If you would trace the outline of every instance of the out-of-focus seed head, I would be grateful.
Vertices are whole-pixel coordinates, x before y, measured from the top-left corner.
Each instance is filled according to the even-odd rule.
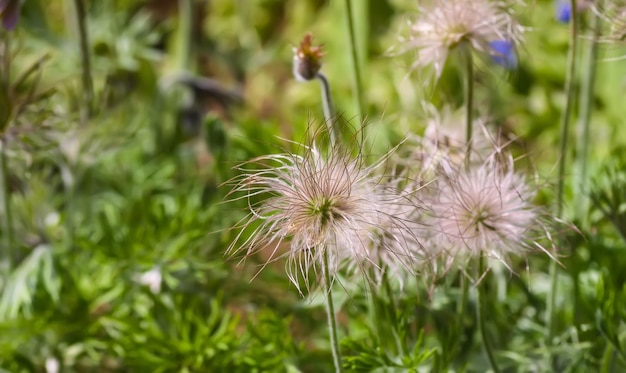
[[[509,162],[503,163],[503,156],[487,158],[481,165],[472,164],[470,168],[461,167],[441,177],[438,182],[437,195],[433,204],[433,218],[432,225],[435,229],[435,244],[451,258],[466,258],[484,255],[503,262],[506,266],[508,255],[523,255],[531,248],[540,248],[547,253],[536,241],[538,228],[542,227],[539,210],[532,202],[534,191],[527,183],[524,177],[513,170],[513,161],[509,157]]]
[[[415,49],[419,53],[413,67],[433,66],[437,77],[440,76],[450,51],[461,45],[467,45],[475,51],[492,55],[494,50],[489,43],[498,40],[504,40],[509,42],[513,45],[520,42],[523,29],[510,13],[509,7],[504,1],[476,0],[432,0],[420,8],[420,15],[410,26],[410,37],[406,49]]]
[[[313,44],[313,38],[311,34],[306,34],[298,47],[294,48],[293,69],[293,73],[297,80],[308,81],[316,78],[322,65],[321,60],[325,53],[323,51],[321,45],[315,46]]]

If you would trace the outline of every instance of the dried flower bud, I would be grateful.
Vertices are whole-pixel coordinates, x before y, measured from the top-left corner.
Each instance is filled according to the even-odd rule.
[[[313,38],[311,34],[306,34],[298,48],[294,48],[293,73],[297,80],[307,81],[315,79],[321,67],[321,59],[324,55],[321,45],[315,46],[312,45],[312,40]]]

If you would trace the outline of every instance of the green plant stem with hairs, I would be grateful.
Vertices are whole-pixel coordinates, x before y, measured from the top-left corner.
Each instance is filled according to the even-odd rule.
[[[473,118],[474,94],[474,71],[472,53],[471,48],[467,48],[465,55],[465,86],[466,114],[465,137],[466,144],[465,166],[466,170],[469,170],[472,150]],[[457,316],[459,323],[459,328],[462,329],[465,310],[467,306],[467,302],[469,290],[469,282],[462,273],[460,276],[461,288],[461,298],[457,308]]]
[[[337,122],[334,117],[334,107],[331,94],[329,81],[323,73],[318,72],[316,76],[320,82],[322,95],[322,103],[325,121],[328,128],[331,145],[335,146],[336,142],[339,137],[339,132],[337,128],[336,129]]]
[[[396,302],[387,271],[383,272],[382,282],[385,290],[387,294],[391,307],[388,307],[389,315],[388,314],[390,324],[393,328],[392,330],[394,339],[396,346],[397,351],[402,357],[406,354],[403,341],[401,340],[396,331],[398,324],[398,318],[396,312]]]
[[[405,355],[405,351],[404,346],[396,331],[398,324],[398,320],[395,311],[395,299],[384,264],[379,263],[380,268],[384,270],[381,280],[381,290],[377,290],[372,278],[366,280],[370,293],[369,299],[371,308],[374,327],[379,339],[382,348],[386,348],[390,346],[393,348],[393,354],[403,356]],[[384,301],[382,296],[383,290],[387,295],[389,305],[387,306]],[[389,343],[389,340],[393,340],[393,343]]]
[[[361,75],[357,50],[357,41],[355,35],[353,17],[352,4],[352,0],[344,0],[346,24],[350,54],[353,91],[356,110],[359,120],[363,120],[366,114],[364,111],[364,102],[362,84]]]
[[[334,305],[332,297],[332,284],[329,265],[328,250],[323,246],[323,258],[322,267],[324,287],[325,297],[325,302],[330,340],[331,350],[336,373],[342,373],[341,353],[338,340],[336,319]]]
[[[485,351],[492,370],[496,373],[500,372],[499,368],[497,364],[493,350],[487,333],[485,319],[485,311],[487,303],[486,300],[486,293],[484,293],[484,287],[480,283],[477,287],[477,291],[476,312],[478,325]],[[485,257],[481,254],[479,258],[478,265],[477,278],[480,278],[485,270]]]
[[[472,150],[473,122],[474,91],[474,71],[472,53],[471,48],[466,48],[467,53],[465,54],[466,60],[465,72],[466,74],[465,92],[466,108],[466,124],[465,128],[466,132],[465,134],[466,144],[466,156],[465,160],[466,168],[469,168]]]
[[[90,56],[90,50],[87,27],[87,15],[84,0],[74,0],[75,13],[78,30],[79,43],[81,60],[82,78],[82,86],[84,101],[81,108],[81,125],[85,125],[91,116],[93,108],[93,100],[94,96],[91,65]]]
[[[584,226],[587,220],[587,211],[589,204],[587,181],[587,176],[589,157],[590,129],[590,124],[594,103],[594,92],[597,68],[598,49],[599,45],[598,41],[601,31],[602,21],[602,17],[590,11],[591,23],[591,38],[588,42],[588,46],[581,70],[581,91],[580,96],[579,119],[576,160],[577,178],[574,186],[575,186],[579,192],[575,194],[581,199],[577,202],[576,216]],[[599,0],[597,0],[595,6],[601,9],[603,3]]]
[[[574,97],[574,87],[573,82],[575,78],[577,49],[578,41],[578,15],[576,9],[576,0],[571,0],[570,44],[568,52],[565,87],[566,97],[565,107],[561,116],[559,146],[559,161],[557,186],[556,219],[562,218],[565,181],[565,177],[566,165],[569,141],[570,121]],[[558,263],[553,260],[550,264],[550,279],[551,287],[547,305],[547,334],[548,344],[552,344],[555,333],[556,311],[556,294],[558,290]]]

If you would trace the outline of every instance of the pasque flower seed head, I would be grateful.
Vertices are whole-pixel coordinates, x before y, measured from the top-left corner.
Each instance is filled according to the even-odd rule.
[[[434,66],[436,77],[440,76],[450,51],[462,45],[468,45],[472,50],[490,55],[495,54],[491,43],[497,40],[508,42],[512,46],[519,42],[521,38],[522,28],[512,16],[506,3],[501,1],[479,0],[432,0],[420,7],[420,15],[410,24],[410,37],[406,49],[416,49],[418,54],[414,67]]]
[[[391,257],[412,259],[417,246],[407,247],[418,242],[409,222],[411,207],[404,206],[413,199],[400,193],[375,171],[382,165],[386,157],[370,166],[366,165],[360,151],[357,157],[337,146],[324,151],[314,143],[307,146],[302,146],[303,154],[276,154],[259,157],[239,167],[242,174],[233,180],[234,188],[232,193],[244,195],[233,199],[248,199],[249,215],[241,221],[242,231],[229,248],[230,253],[244,252],[246,256],[261,250],[270,250],[270,260],[282,255],[287,255],[287,273],[292,282],[300,289],[300,277],[308,287],[311,272],[316,273],[325,255],[329,258],[331,271],[336,271],[344,264],[354,268],[370,268],[381,269],[375,253],[382,251],[387,254],[382,262],[389,262]],[[287,253],[279,253],[282,243],[289,242]],[[258,165],[256,170],[249,169],[248,164]]]

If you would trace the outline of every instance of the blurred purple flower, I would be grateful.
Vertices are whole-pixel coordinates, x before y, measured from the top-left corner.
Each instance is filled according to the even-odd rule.
[[[517,67],[518,63],[516,52],[514,46],[512,42],[507,40],[494,40],[489,43],[489,45],[492,51],[491,58],[493,62],[506,68],[507,69],[514,69]]]
[[[572,12],[571,1],[567,0],[556,0],[555,3],[555,18],[558,22],[563,23],[569,23],[572,16]],[[591,7],[593,0],[579,0],[577,2],[576,9],[578,13],[582,13]]]
[[[3,27],[7,30],[11,31],[16,27],[19,16],[20,0],[0,0],[0,17]]]
[[[571,16],[572,12],[571,5],[569,1],[559,0],[555,3],[555,18],[558,22],[563,23],[567,23],[571,20]]]

